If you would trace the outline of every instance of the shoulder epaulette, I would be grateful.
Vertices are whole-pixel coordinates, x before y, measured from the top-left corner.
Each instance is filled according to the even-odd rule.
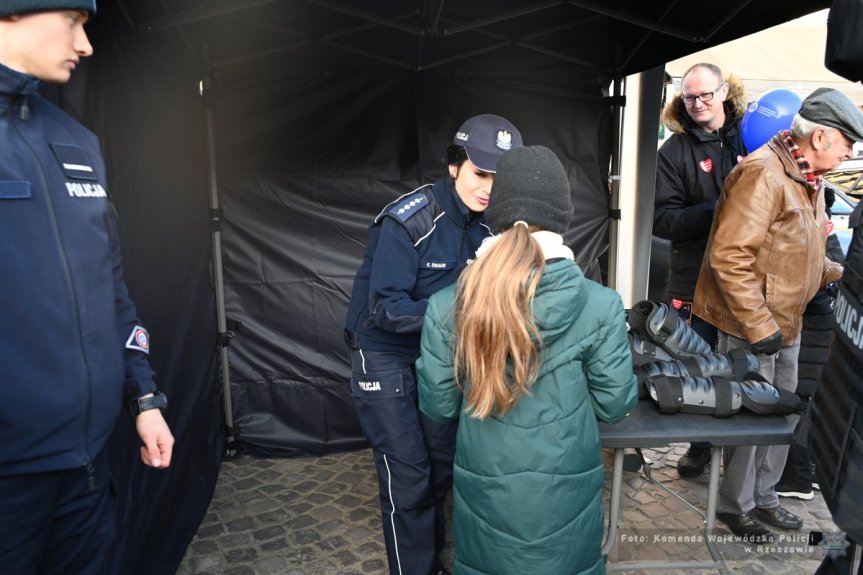
[[[409,195],[392,204],[387,211],[389,214],[394,216],[403,222],[405,222],[421,210],[429,205],[429,199],[425,193],[421,192],[417,192]]]
[[[427,184],[416,189],[400,197],[386,206],[375,218],[375,223],[380,222],[381,218],[386,215],[392,216],[404,223],[417,213],[430,204],[429,194],[432,184]],[[428,187],[428,194],[426,191]]]

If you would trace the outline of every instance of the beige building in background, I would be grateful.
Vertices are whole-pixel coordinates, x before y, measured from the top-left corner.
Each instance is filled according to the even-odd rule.
[[[741,79],[751,100],[770,89],[785,88],[793,91],[804,98],[818,87],[829,87],[842,91],[859,106],[863,106],[863,84],[850,82],[828,70],[824,64],[827,31],[826,26],[828,11],[824,10],[727,43],[697,52],[666,64],[666,71],[673,83],[670,93],[678,93],[680,86],[680,78],[688,67],[699,62],[710,62],[719,66],[725,74],[732,73]]]

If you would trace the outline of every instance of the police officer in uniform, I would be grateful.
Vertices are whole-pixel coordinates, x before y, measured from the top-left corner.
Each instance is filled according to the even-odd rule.
[[[861,517],[861,495],[863,491],[863,422],[863,379],[859,376],[863,370],[863,202],[859,202],[849,220],[849,225],[854,230],[833,310],[835,322],[832,340],[820,384],[811,401],[799,434],[804,437],[806,423],[811,424],[810,446],[816,477],[835,524],[840,532],[825,532],[821,543],[824,559],[816,575],[863,575],[863,521]],[[830,10],[825,57],[827,69],[852,81],[863,81],[863,45],[860,41],[860,23],[863,19],[863,3],[858,0],[834,0]],[[846,114],[846,121],[854,123],[859,141],[863,141],[863,116],[859,112]]]
[[[414,364],[419,354],[420,334],[429,296],[456,280],[462,268],[474,258],[477,247],[492,233],[483,220],[498,160],[509,149],[522,145],[522,137],[513,124],[499,116],[487,114],[469,118],[462,124],[447,151],[448,175],[401,197],[386,206],[371,222],[367,248],[354,282],[345,331],[352,369],[351,388],[363,432],[372,447],[379,481],[383,528],[390,574],[398,575],[428,575],[446,573],[439,556],[445,542],[444,498],[451,487],[455,426],[436,424],[418,412]]]
[[[42,82],[65,84],[81,59],[93,54],[83,26],[96,9],[95,0],[3,0],[0,4],[0,282],[0,564],[0,573],[30,574],[101,575],[107,572],[116,535],[106,445],[124,401],[135,420],[143,464],[158,469],[169,467],[174,439],[160,411],[168,405],[165,396],[157,391],[148,361],[149,337],[137,316],[125,285],[114,211],[109,202],[105,168],[96,136],[38,94]]]

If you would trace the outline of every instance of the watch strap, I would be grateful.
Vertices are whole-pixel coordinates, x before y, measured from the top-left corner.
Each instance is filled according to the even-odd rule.
[[[152,396],[139,398],[129,401],[127,405],[130,414],[134,417],[145,411],[155,409],[159,409],[163,411],[167,408],[167,398],[161,391],[156,391]]]

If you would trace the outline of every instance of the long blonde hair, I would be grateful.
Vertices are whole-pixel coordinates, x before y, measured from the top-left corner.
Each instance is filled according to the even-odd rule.
[[[467,410],[473,418],[484,419],[492,415],[501,415],[513,408],[534,382],[538,373],[542,340],[533,318],[532,302],[545,266],[543,251],[526,226],[520,223],[504,231],[498,241],[465,270],[458,282],[456,304],[456,321],[454,337],[454,362],[456,383],[463,389],[468,381]]]

